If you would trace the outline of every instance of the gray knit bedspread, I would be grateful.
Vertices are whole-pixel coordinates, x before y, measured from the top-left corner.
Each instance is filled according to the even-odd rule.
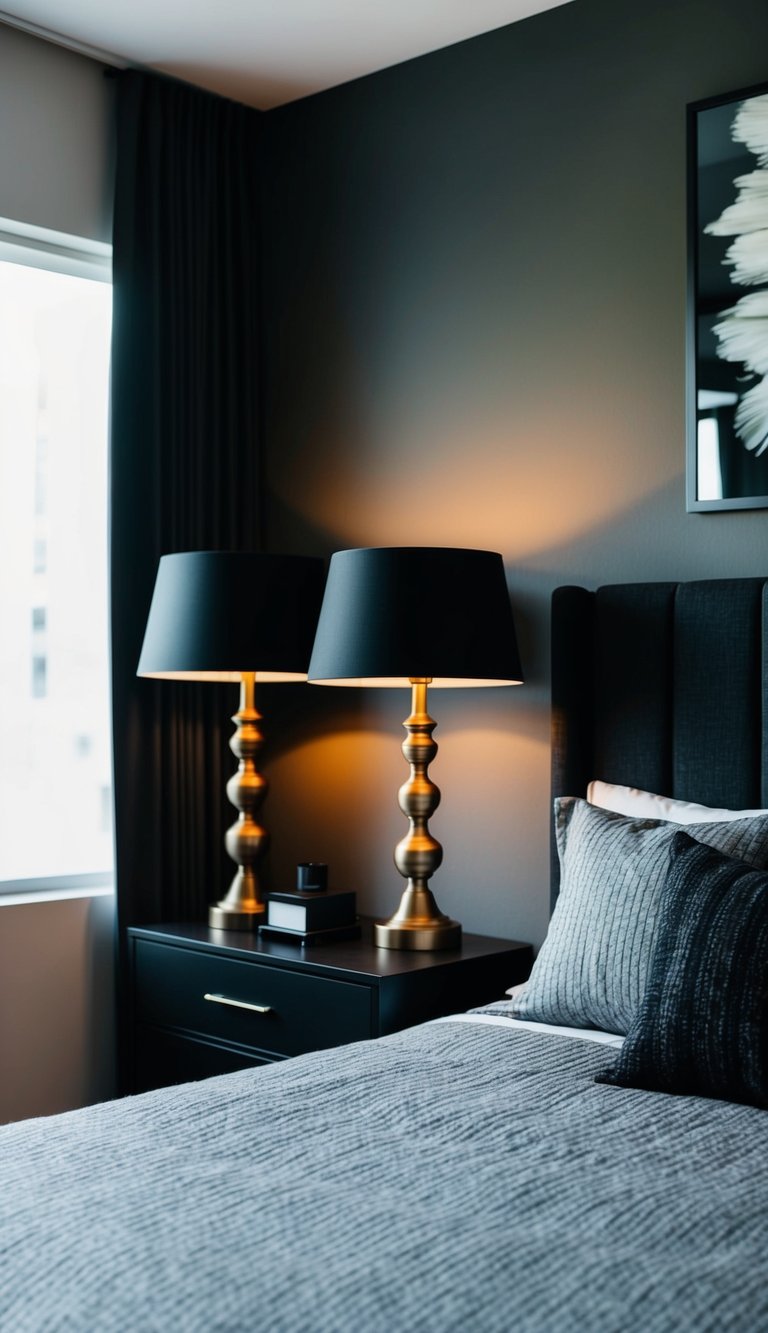
[[[443,1020],[388,1038],[0,1129],[0,1327],[4,1333],[257,1330],[261,1333],[389,1333],[454,1330],[611,1331],[737,1330],[752,1333],[768,1329],[768,1113],[732,1104],[595,1085],[591,1076],[613,1058],[611,1051],[576,1039]]]

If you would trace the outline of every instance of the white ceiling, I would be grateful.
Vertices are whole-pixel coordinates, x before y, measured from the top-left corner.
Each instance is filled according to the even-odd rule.
[[[7,0],[0,20],[91,54],[161,71],[264,110],[506,25],[573,0]]]

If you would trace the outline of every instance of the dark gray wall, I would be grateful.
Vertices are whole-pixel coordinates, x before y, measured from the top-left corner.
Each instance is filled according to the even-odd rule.
[[[562,8],[271,113],[265,249],[265,364],[269,547],[325,553],[354,544],[471,544],[503,551],[520,628],[528,682],[518,690],[433,693],[441,750],[432,772],[444,795],[432,828],[445,844],[446,862],[433,883],[441,906],[475,930],[541,940],[547,922],[548,772],[548,620],[550,591],[560,583],[766,574],[768,513],[685,515],[684,502],[685,103],[768,79],[768,8],[763,0],[576,0]],[[394,797],[405,768],[397,747],[408,700],[396,693],[287,688],[269,693],[271,824],[274,873],[283,883],[296,859],[327,858],[369,911],[388,912],[400,894],[390,850],[404,828]]]

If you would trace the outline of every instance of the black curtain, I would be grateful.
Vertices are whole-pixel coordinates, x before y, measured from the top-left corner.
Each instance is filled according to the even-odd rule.
[[[170,80],[131,71],[115,75],[117,111],[111,436],[110,532],[114,775],[118,920],[122,944],[126,925],[205,918],[207,905],[221,895],[234,868],[223,853],[223,831],[236,817],[223,788],[235,762],[227,748],[237,687],[140,680],[135,675],[159,557],[164,553],[196,549],[254,550],[260,547],[259,384],[259,239],[260,113]]]

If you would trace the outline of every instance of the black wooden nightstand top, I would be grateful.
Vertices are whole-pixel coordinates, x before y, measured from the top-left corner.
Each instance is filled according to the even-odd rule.
[[[464,933],[460,948],[443,951],[410,951],[379,948],[372,943],[372,918],[361,917],[362,936],[358,939],[303,946],[293,942],[264,937],[256,933],[210,929],[205,923],[167,924],[129,928],[132,936],[224,954],[242,960],[263,961],[278,966],[306,968],[318,974],[337,975],[342,971],[349,980],[371,981],[450,966],[456,963],[493,958],[519,951],[521,959],[530,955],[531,946],[519,941]]]

